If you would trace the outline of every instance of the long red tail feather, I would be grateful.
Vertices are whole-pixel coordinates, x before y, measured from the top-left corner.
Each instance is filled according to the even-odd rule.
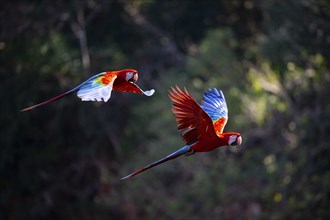
[[[37,107],[45,105],[51,102],[59,99],[71,94],[76,91],[78,90],[73,90],[75,89],[71,90],[67,92],[57,96],[45,101],[40,103],[24,109],[20,110],[22,112],[29,111]]]
[[[169,155],[168,156],[150,164],[141,169],[138,170],[120,179],[122,180],[130,178],[153,167],[163,163],[169,160],[171,160],[183,155],[184,154],[190,151],[190,146],[186,146],[182,148]]]

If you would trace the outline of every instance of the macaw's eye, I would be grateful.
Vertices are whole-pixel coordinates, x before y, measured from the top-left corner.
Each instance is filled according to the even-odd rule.
[[[137,81],[138,77],[137,73],[129,72],[127,72],[126,75],[126,77],[125,77],[128,82],[132,82],[135,83]]]

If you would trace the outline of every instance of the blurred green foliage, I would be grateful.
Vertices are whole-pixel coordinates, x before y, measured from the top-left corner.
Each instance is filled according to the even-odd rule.
[[[284,1],[269,0],[215,1],[97,1],[2,1],[0,9],[0,97],[2,101],[0,119],[2,127],[0,135],[0,219],[236,219],[329,219],[330,142],[327,136],[330,132],[330,52],[330,3],[324,0]],[[225,130],[241,132],[243,139],[242,151],[234,153],[225,148],[214,151],[176,159],[126,181],[119,181],[121,177],[182,147],[184,143],[177,132],[167,91],[176,85],[187,88],[199,103],[204,90],[215,87],[224,91],[229,109],[229,120]],[[132,94],[113,93],[109,103],[88,103],[71,96],[30,112],[20,113],[20,109],[67,91],[92,75],[107,70],[115,70],[123,68],[134,68],[140,71],[138,84],[144,89],[155,88],[156,94],[150,98]]]

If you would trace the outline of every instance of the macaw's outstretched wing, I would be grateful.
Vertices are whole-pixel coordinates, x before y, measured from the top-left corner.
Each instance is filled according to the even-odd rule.
[[[172,88],[172,91],[169,91],[169,96],[173,103],[172,111],[176,119],[178,130],[183,130],[182,136],[187,145],[192,144],[200,140],[203,135],[207,134],[210,136],[215,136],[216,134],[213,126],[212,121],[208,114],[201,108],[185,88],[183,92],[178,86],[176,89]]]
[[[163,163],[169,160],[171,160],[183,155],[190,151],[190,146],[185,146],[180,149],[169,155],[164,158],[161,159],[148,165],[141,169],[136,171],[133,173],[126,176],[120,179],[122,180],[127,179],[134,176],[151,168],[158,165]]]
[[[151,96],[154,94],[155,90],[153,89],[145,91],[142,90],[138,85],[131,81],[126,81],[121,79],[120,81],[119,79],[115,81],[113,88],[115,91],[122,92],[129,92],[134,93],[143,94],[147,96]]]
[[[211,118],[213,122],[214,129],[216,132],[218,136],[222,133],[227,122],[228,118],[228,110],[225,98],[221,90],[214,89],[214,90],[209,89],[209,90],[205,92],[203,97],[203,101],[201,105],[201,108],[205,110],[205,111]]]
[[[90,78],[78,86],[77,85],[78,91],[77,96],[83,101],[102,101],[106,102],[110,99],[111,95],[111,92],[113,88],[114,81],[116,80],[117,76],[115,73],[111,72],[104,72],[99,74],[98,74]]]
[[[108,101],[111,95],[111,91],[113,86],[114,81],[117,77],[118,76],[114,73],[110,72],[104,72],[93,76],[76,87],[62,94],[52,98],[48,100],[32,106],[21,110],[22,112],[31,110],[37,107],[45,105],[51,102],[64,97],[78,91],[77,96],[83,100],[81,101]]]

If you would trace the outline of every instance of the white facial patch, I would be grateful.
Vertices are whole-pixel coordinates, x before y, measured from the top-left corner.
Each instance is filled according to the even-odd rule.
[[[228,144],[230,145],[234,142],[236,141],[237,136],[235,135],[231,135],[229,138]]]
[[[125,79],[127,80],[125,81],[129,81],[133,76],[135,74],[132,72],[127,72],[126,75]]]

